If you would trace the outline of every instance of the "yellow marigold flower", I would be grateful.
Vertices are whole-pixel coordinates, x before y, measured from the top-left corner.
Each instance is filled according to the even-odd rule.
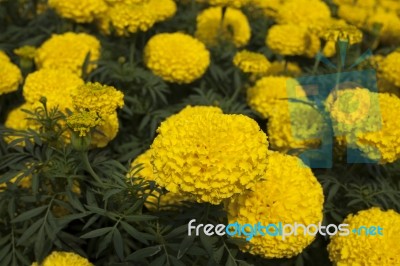
[[[101,117],[112,114],[116,111],[117,108],[122,108],[124,104],[124,96],[122,92],[118,90],[111,86],[99,84],[98,82],[94,83],[88,82],[88,83],[81,85],[71,92],[71,96],[74,108],[80,111],[88,111],[97,113]]]
[[[314,107],[307,103],[294,102],[290,103],[286,102],[278,104],[268,121],[268,126],[267,126],[270,144],[272,149],[286,153],[292,150],[300,149],[309,149],[318,148],[321,143],[321,137],[324,130],[326,130],[326,124],[320,112]]]
[[[49,0],[48,5],[52,8],[61,16],[65,18],[71,19],[79,23],[85,23],[92,22],[95,18],[97,16],[102,13],[106,11],[107,7],[106,3],[102,0],[83,0],[85,1],[77,0],[70,0],[66,1],[60,0]]]
[[[390,44],[396,44],[396,45],[400,43],[400,19],[395,12],[387,12],[381,9],[377,9],[377,10],[372,12],[370,16],[367,18],[366,25],[367,30],[373,33],[374,27],[379,27],[379,33],[380,39],[383,43]]]
[[[38,68],[67,69],[81,76],[83,65],[88,54],[90,53],[90,61],[95,61],[99,59],[100,55],[100,42],[93,36],[83,33],[78,33],[69,32],[59,35],[56,34],[42,44],[40,48],[38,48],[35,57],[35,62]],[[96,65],[92,64],[88,64],[87,71],[89,72],[96,68]]]
[[[398,87],[400,87],[400,51],[396,51],[390,54],[382,61],[380,70],[382,71],[382,75],[384,78]]]
[[[85,136],[90,132],[92,128],[94,128],[100,124],[102,122],[96,112],[90,111],[82,111],[80,112],[76,112],[67,118],[67,125],[75,132],[79,132],[79,136]]]
[[[10,111],[5,122],[5,127],[17,130],[22,130],[31,129],[35,131],[39,131],[40,127],[40,125],[33,120],[29,119],[30,115],[22,110],[28,110],[26,111],[34,112],[35,108],[33,104],[27,103],[25,103],[20,106]]]
[[[210,63],[210,55],[203,43],[188,35],[181,33],[161,33],[163,34],[158,34],[151,38],[147,44],[144,51],[145,63],[147,67],[153,71],[153,73],[161,77],[167,81],[177,83],[190,83],[199,78],[205,73]]]
[[[327,4],[320,0],[287,0],[280,6],[279,11],[277,17],[277,22],[280,24],[297,24],[295,25],[304,24],[311,25],[318,24],[322,21],[331,17],[331,13],[329,8]]]
[[[363,38],[362,32],[356,27],[352,25],[341,25],[337,26],[333,26],[327,29],[327,30],[323,36],[325,40],[337,42],[338,41],[348,41],[350,45],[354,44],[359,43],[362,41],[362,36]]]
[[[26,45],[14,50],[14,53],[22,58],[30,59],[34,59],[36,52],[36,47],[32,46],[30,46]]]
[[[244,6],[249,3],[250,0],[208,0],[208,2],[210,5],[227,6],[236,8],[240,8],[240,7]]]
[[[336,265],[378,265],[385,266],[400,265],[400,246],[398,243],[400,236],[400,230],[398,225],[400,224],[400,214],[392,210],[384,211],[376,207],[360,211],[354,215],[350,213],[342,223],[349,224],[349,228],[355,228],[359,230],[359,234],[350,232],[349,236],[342,236],[336,235],[331,237],[330,245],[328,245],[329,259]],[[374,236],[368,235],[363,228],[368,228],[375,227]],[[378,227],[382,228],[380,231]]]
[[[266,57],[263,54],[259,53],[251,52],[247,50],[245,50],[238,52],[234,57],[233,62],[236,66],[244,72],[247,73],[265,73],[268,69],[270,67],[270,63]]]
[[[174,193],[193,195],[198,202],[208,202],[214,204],[220,204],[223,200],[253,187],[264,175],[267,165],[268,144],[267,137],[260,129],[257,123],[250,118],[242,115],[228,115],[217,112],[213,106],[209,111],[206,107],[198,108],[189,106],[180,113],[163,122],[157,130],[158,134],[151,147],[153,151],[153,165],[156,173],[155,178],[156,183]],[[193,109],[187,113],[187,109]]]
[[[372,93],[367,89],[358,87],[354,89],[345,89],[331,92],[326,101],[326,107],[329,112],[332,119],[335,130],[338,134],[343,135],[354,134],[358,132],[367,132],[378,129],[380,124],[379,111],[379,102],[377,93]]]
[[[119,123],[118,119],[117,112],[112,112],[114,113],[103,116],[102,117],[103,122],[92,131],[91,140],[91,146],[101,148],[105,147],[111,141],[117,136],[119,129]]]
[[[318,37],[310,33],[307,27],[303,25],[287,24],[285,25],[275,25],[270,28],[267,35],[266,41],[266,45],[272,50],[276,53],[283,55],[293,56],[298,55],[305,55],[309,57],[313,57],[319,51],[320,47],[320,42]]]
[[[9,93],[13,92],[17,90],[19,85],[22,81],[22,75],[20,70],[17,66],[12,63],[6,54],[1,51],[0,52],[0,95]]]
[[[127,36],[132,33],[135,33],[139,31],[147,31],[157,22],[163,21],[175,15],[177,8],[175,2],[172,0],[160,0],[138,1],[123,1],[119,1],[109,7],[107,11],[99,17],[99,25],[102,31],[107,34],[111,33],[112,28],[118,36]]]
[[[158,204],[161,210],[168,210],[171,205],[181,205],[185,201],[191,201],[192,197],[178,193],[168,192],[161,194],[156,190],[151,193],[148,197],[145,205],[150,211],[155,211]],[[132,177],[134,173],[139,165],[141,169],[138,175],[145,180],[150,181],[155,181],[154,172],[152,162],[152,150],[150,149],[145,152],[139,155],[131,164],[131,170],[127,177]],[[146,194],[150,193],[150,190],[145,191]]]
[[[375,128],[378,127],[378,130],[361,131],[357,132],[355,139],[350,139],[350,145],[354,145],[358,148],[370,159],[378,161],[380,164],[391,163],[399,159],[400,159],[400,122],[398,118],[400,114],[400,100],[396,95],[385,93],[378,93],[379,104],[376,104],[379,108],[374,116],[376,120],[381,118],[381,123],[377,122]],[[377,95],[377,93],[373,93],[373,95]]]
[[[87,260],[87,259],[82,257],[77,254],[70,252],[53,251],[50,255],[48,255],[40,265],[36,262],[33,263],[32,266],[69,266],[73,265],[80,266],[92,266],[94,265]]]
[[[82,79],[77,75],[67,70],[59,69],[42,69],[28,75],[23,88],[23,94],[27,102],[32,103],[36,103],[43,97],[47,97],[47,104],[49,108],[54,107],[58,105],[60,111],[65,111],[66,108],[73,109],[71,94],[76,88],[84,83]]]
[[[210,46],[215,46],[221,41],[230,41],[237,47],[245,46],[249,42],[251,35],[251,29],[246,16],[239,10],[232,8],[227,8],[224,15],[223,20],[222,19],[222,7],[213,7],[205,10],[197,16],[197,29],[195,35],[196,37],[205,43]]]
[[[274,113],[276,108],[279,103],[286,103],[288,100],[288,98],[300,98],[305,97],[305,93],[300,84],[294,79],[289,77],[281,76],[269,76],[258,80],[254,86],[248,89],[247,94],[247,101],[249,105],[252,109],[260,114],[263,118],[267,118]],[[292,90],[288,89],[293,86],[296,89],[292,96],[288,94],[288,90],[292,94]]]
[[[313,224],[317,224],[322,221],[323,213],[322,215],[324,197],[322,188],[313,174],[310,168],[306,166],[296,157],[275,152],[271,152],[269,158],[268,169],[265,174],[265,179],[259,182],[251,191],[247,191],[229,200],[225,207],[227,211],[229,223],[249,224],[253,225],[259,222],[263,225],[283,223],[281,224],[293,224],[296,222],[306,225]],[[278,236],[274,237],[268,236],[255,236],[240,247],[241,250],[256,255],[266,258],[289,258],[297,255],[305,248],[312,243],[315,237],[309,235],[305,236],[301,227],[299,227],[298,234],[289,236],[284,239]]]
[[[270,76],[283,76],[296,77],[301,75],[302,71],[298,64],[293,62],[281,61],[275,61],[271,63],[271,65],[265,75]]]
[[[343,5],[340,5],[338,11],[338,16],[343,19],[357,27],[363,27],[367,19],[371,14],[371,11],[366,9],[358,8],[356,13],[354,10],[355,8],[353,4],[348,4]]]

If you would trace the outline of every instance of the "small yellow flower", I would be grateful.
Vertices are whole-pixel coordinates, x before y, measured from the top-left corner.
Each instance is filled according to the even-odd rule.
[[[350,45],[356,44],[361,42],[363,36],[361,31],[356,27],[352,25],[337,25],[339,26],[335,26],[328,28],[323,36],[325,40],[330,41],[336,42],[339,41],[348,41]]]
[[[75,132],[79,132],[79,136],[85,136],[94,128],[100,124],[102,124],[102,120],[99,117],[96,112],[90,111],[82,111],[80,112],[76,112],[67,118],[67,125]]]
[[[238,52],[234,57],[233,61],[234,65],[238,67],[240,69],[245,73],[255,73],[257,74],[266,72],[270,66],[270,62],[268,60],[263,54],[259,53],[252,52],[245,50]]]
[[[48,5],[52,8],[61,16],[65,18],[71,19],[79,23],[85,23],[92,22],[97,16],[106,11],[107,7],[106,3],[102,0],[87,0],[83,1],[79,0],[70,0],[66,1],[60,0],[49,0]]]
[[[197,29],[195,35],[197,38],[209,46],[215,46],[221,41],[225,41],[232,42],[237,47],[245,46],[249,42],[251,35],[251,29],[246,16],[239,10],[232,8],[227,8],[223,16],[221,7],[211,7],[201,12],[197,18]]]
[[[144,50],[145,64],[155,74],[170,82],[179,83],[190,83],[199,78],[205,73],[210,63],[210,54],[202,42],[186,34],[180,33],[163,33],[156,35],[149,40]]]
[[[93,83],[89,82],[76,88],[71,94],[73,104],[75,109],[79,111],[85,111],[94,112],[98,114],[102,118],[105,116],[113,114],[117,108],[122,108],[124,104],[123,98],[124,96],[122,92],[115,89],[114,87],[100,84],[99,82]]]
[[[381,62],[381,66],[380,70],[382,71],[382,75],[384,78],[398,87],[400,87],[400,53],[399,51],[395,51],[390,54]]]

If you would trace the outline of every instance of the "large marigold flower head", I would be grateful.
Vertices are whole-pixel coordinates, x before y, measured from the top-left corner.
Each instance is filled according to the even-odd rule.
[[[215,46],[221,41],[230,41],[237,47],[241,47],[245,45],[249,42],[251,35],[251,29],[246,16],[239,10],[232,8],[227,8],[223,17],[222,15],[222,7],[211,7],[201,12],[197,17],[197,28],[195,36],[209,46]]]
[[[70,252],[53,251],[50,255],[46,257],[42,263],[41,262],[40,266],[69,266],[73,265],[86,266],[92,266],[94,265],[87,260],[87,259],[82,257],[77,254]],[[39,266],[38,262],[34,262],[31,266]]]
[[[382,71],[382,75],[384,78],[398,87],[400,87],[400,51],[397,51],[390,54],[382,61],[380,69]]]
[[[79,75],[82,75],[82,68],[85,62],[86,57],[90,52],[90,61],[98,60],[100,56],[100,44],[99,40],[92,36],[85,33],[78,33],[68,32],[63,34],[53,36],[42,44],[40,48],[37,49],[35,56],[35,62],[38,68],[67,69]],[[88,72],[92,71],[97,65],[92,64],[88,64],[87,69]]]
[[[157,209],[157,205],[159,204],[159,210],[171,210],[170,206],[173,205],[177,206],[182,204],[185,201],[191,201],[192,197],[188,195],[184,195],[180,193],[166,192],[160,193],[155,189],[147,198],[145,205],[149,210],[154,211]],[[145,180],[150,181],[155,181],[155,175],[152,162],[152,151],[153,150],[149,149],[138,156],[131,164],[131,170],[127,177],[132,177],[135,171],[140,167],[139,177]],[[149,194],[151,190],[146,190],[144,193]]]
[[[384,211],[377,207],[373,207],[369,209],[360,211],[357,213],[348,215],[342,224],[348,224],[350,228],[361,228],[379,227],[383,228],[380,236],[378,229],[375,230],[375,236],[367,235],[363,229],[359,234],[351,233],[347,236],[336,235],[331,237],[330,245],[328,245],[329,259],[336,265],[380,265],[385,266],[400,265],[400,246],[398,242],[400,238],[400,229],[398,225],[400,224],[400,214],[392,210]]]
[[[180,33],[161,33],[163,34],[158,34],[151,38],[147,44],[144,51],[145,63],[148,68],[152,70],[152,72],[167,81],[177,83],[190,83],[199,78],[205,73],[210,63],[210,54],[203,43],[186,34]]]
[[[386,44],[394,44],[398,45],[400,42],[400,17],[396,13],[392,12],[388,12],[379,8],[377,10],[373,11],[366,21],[366,29],[371,32],[375,32],[374,31],[377,26],[379,29],[378,33],[381,41]]]
[[[304,24],[311,25],[320,23],[325,20],[331,17],[331,13],[329,8],[327,4],[320,0],[288,0],[283,3],[280,7],[277,16],[277,22],[280,24]]]
[[[17,90],[19,85],[22,81],[22,75],[20,70],[17,66],[12,63],[6,54],[1,51],[0,52],[0,95],[8,93],[13,92]]]
[[[79,132],[79,136],[85,136],[90,132],[92,128],[94,128],[100,124],[102,122],[96,112],[90,111],[84,111],[80,112],[76,112],[67,118],[67,123],[70,128],[75,132]]]
[[[320,42],[319,37],[309,32],[306,26],[302,25],[288,24],[283,25],[275,25],[270,28],[267,35],[266,41],[266,45],[272,50],[276,53],[283,55],[293,56],[298,55],[304,55],[308,57],[313,57],[319,51],[320,47]]]
[[[338,9],[338,16],[343,19],[357,27],[363,27],[367,19],[371,14],[371,11],[366,9],[358,8],[356,13],[354,10],[355,8],[353,4],[343,4],[345,5],[340,5]]]
[[[398,118],[400,115],[400,99],[395,95],[387,93],[371,93],[378,96],[379,102],[377,110],[375,116],[374,114],[376,120],[381,120],[380,123],[376,123],[375,127],[380,126],[377,130],[361,131],[357,132],[355,139],[350,139],[350,145],[354,145],[358,148],[370,159],[377,161],[381,164],[390,163],[400,159],[400,122]]]
[[[151,147],[153,151],[153,163],[156,174],[155,179],[156,183],[172,192],[193,195],[198,202],[208,202],[214,204],[219,204],[225,199],[242,192],[255,186],[256,182],[264,175],[267,165],[268,142],[267,137],[260,129],[257,123],[250,118],[242,115],[229,115],[220,113],[213,107],[209,110],[202,108],[188,106],[184,111],[163,122],[157,130],[158,134]],[[187,112],[187,108],[192,110]]]
[[[61,16],[65,18],[71,19],[79,23],[86,23],[91,22],[100,14],[106,11],[108,5],[102,0],[70,0],[66,1],[62,0],[49,0],[48,5],[52,8]]]
[[[122,92],[111,86],[101,84],[97,82],[93,83],[89,82],[88,83],[81,85],[71,92],[71,96],[73,103],[75,109],[82,111],[89,111],[97,113],[101,117],[112,114],[118,109],[116,108],[122,108],[124,104],[124,95]]]
[[[106,34],[110,34],[112,29],[114,30],[116,35],[122,36],[126,36],[139,31],[147,31],[157,22],[163,21],[175,15],[177,8],[175,2],[172,0],[150,0],[148,1],[119,1],[114,3],[104,14],[99,17],[99,28]]]
[[[270,144],[272,149],[286,153],[293,150],[313,149],[318,148],[321,143],[321,136],[326,129],[326,124],[322,115],[316,108],[309,103],[294,102],[292,103],[285,102],[278,105],[274,112],[270,117],[268,121],[268,132]]]
[[[255,111],[259,113],[263,118],[267,118],[274,113],[276,108],[279,103],[284,103],[288,101],[288,98],[300,98],[305,97],[305,93],[300,84],[294,79],[289,77],[281,76],[270,76],[259,79],[253,87],[249,88],[247,92],[247,101],[251,108]],[[290,89],[288,94],[288,88],[295,88],[293,91]]]
[[[270,67],[270,63],[266,57],[263,54],[259,53],[252,52],[247,50],[244,50],[239,52],[234,56],[233,61],[234,65],[238,67],[240,69],[245,73],[266,73],[269,67]]]
[[[247,191],[230,199],[225,206],[228,216],[228,223],[250,224],[253,225],[259,222],[263,225],[283,223],[281,224],[288,224],[300,223],[307,226],[311,224],[317,224],[322,221],[323,214],[322,214],[324,198],[322,188],[313,174],[310,168],[304,165],[301,160],[296,157],[275,152],[271,152],[269,156],[268,170],[266,171],[264,179],[257,184],[251,191]],[[316,236],[305,235],[300,228],[297,235],[292,235],[284,239],[278,236],[263,236],[259,235],[255,236],[240,247],[241,250],[256,255],[266,258],[289,258],[297,255],[313,241]]]
[[[47,104],[50,108],[58,105],[60,111],[65,111],[66,108],[73,109],[72,100],[70,94],[79,86],[83,85],[83,80],[77,75],[67,70],[59,69],[42,69],[28,75],[23,88],[23,94],[27,102],[32,103],[38,102],[42,97],[46,97],[47,101]]]

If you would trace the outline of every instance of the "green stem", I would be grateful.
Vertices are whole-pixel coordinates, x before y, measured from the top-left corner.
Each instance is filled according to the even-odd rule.
[[[91,165],[88,158],[87,153],[86,151],[82,151],[81,154],[82,160],[85,167],[85,170],[87,170],[95,180],[96,181],[101,185],[103,185],[103,183],[100,177],[96,174]]]

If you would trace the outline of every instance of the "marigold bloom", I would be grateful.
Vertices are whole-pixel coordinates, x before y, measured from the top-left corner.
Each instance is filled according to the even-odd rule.
[[[94,128],[99,125],[102,121],[96,113],[97,112],[89,111],[83,111],[81,112],[76,112],[67,118],[67,123],[70,128],[75,132],[79,132],[79,136],[85,136],[90,132],[92,128]]]
[[[197,28],[195,36],[209,46],[215,46],[221,41],[230,41],[237,47],[241,47],[245,45],[249,42],[251,35],[251,29],[248,21],[245,15],[239,10],[232,8],[227,8],[222,20],[222,7],[212,7],[201,12],[197,17]]]
[[[229,223],[249,224],[253,225],[259,222],[263,225],[283,223],[281,224],[291,224],[298,223],[306,225],[317,224],[322,221],[323,214],[322,214],[324,198],[322,188],[313,174],[310,168],[304,165],[301,160],[296,157],[275,152],[271,152],[269,158],[268,169],[265,174],[265,178],[261,181],[250,191],[245,192],[228,200],[225,208],[227,211]],[[249,241],[239,247],[243,251],[266,258],[289,258],[297,255],[313,241],[316,236],[308,235],[304,235],[303,230],[299,226],[298,235],[289,236],[283,240],[281,236],[274,236],[276,237],[256,235]]]
[[[331,13],[329,8],[327,4],[320,0],[287,0],[280,6],[279,11],[277,15],[277,22],[280,24],[297,24],[295,25],[303,24],[316,26],[318,24],[331,17]]]
[[[305,93],[301,86],[295,79],[287,77],[282,76],[278,77],[273,76],[269,76],[258,80],[254,86],[248,89],[247,94],[247,101],[249,105],[252,109],[260,114],[263,118],[267,118],[274,113],[276,108],[279,103],[287,103],[288,98],[300,98],[305,97]],[[291,86],[295,87],[295,91],[293,91],[293,95],[288,95],[288,88]],[[290,94],[292,94],[292,90],[290,90]]]
[[[90,61],[95,61],[99,59],[100,55],[100,42],[93,36],[83,33],[78,33],[69,32],[62,34],[53,36],[42,44],[40,48],[38,48],[35,57],[35,62],[38,68],[67,69],[79,75],[82,75],[82,68],[88,54],[90,53]],[[97,67],[93,64],[89,64],[87,68],[88,73]]]
[[[6,54],[1,51],[0,52],[0,95],[16,91],[17,90],[19,85],[22,81],[22,75],[20,70],[17,66],[12,63]]]
[[[290,103],[286,102],[277,105],[273,113],[268,120],[268,126],[267,126],[270,144],[272,149],[287,153],[288,151],[300,149],[313,149],[318,148],[321,143],[321,137],[327,126],[321,113],[309,103],[294,102]]]
[[[160,0],[138,1],[114,1],[115,3],[109,7],[107,11],[99,17],[99,28],[106,34],[110,34],[112,28],[118,36],[127,36],[132,33],[135,33],[139,31],[147,31],[157,22],[163,21],[175,15],[177,8],[175,2],[172,0]]]
[[[161,77],[167,81],[177,83],[190,83],[199,78],[205,73],[210,63],[210,55],[203,43],[188,35],[181,33],[161,33],[163,34],[158,34],[151,38],[147,44],[144,51],[145,63],[147,67],[153,71],[153,73]]]
[[[22,58],[30,59],[34,59],[36,52],[36,47],[32,46],[30,46],[26,45],[16,49],[13,51],[14,53]]]
[[[153,165],[156,173],[154,182],[174,193],[181,193],[194,196],[198,202],[209,202],[213,204],[219,204],[225,199],[254,187],[257,181],[261,179],[266,171],[268,146],[267,136],[260,129],[257,123],[248,117],[241,115],[225,115],[212,106],[208,111],[206,107],[189,107],[164,121],[157,130],[158,134],[151,147],[153,151]]]
[[[388,12],[383,10],[379,8],[379,9],[372,11],[370,16],[367,18],[365,27],[368,31],[372,32],[377,31],[379,35],[381,41],[386,44],[393,44],[397,45],[400,44],[400,19],[395,12]],[[375,29],[378,26],[379,30]]]
[[[61,16],[65,18],[71,19],[79,23],[86,23],[91,22],[100,14],[106,11],[107,7],[106,3],[102,0],[70,0],[66,1],[62,0],[49,0],[48,5],[52,8]]]
[[[84,83],[82,79],[77,75],[67,70],[59,69],[42,69],[28,75],[23,88],[23,94],[27,102],[34,103],[38,102],[42,97],[46,97],[48,107],[50,108],[58,105],[60,111],[65,111],[66,108],[73,110],[71,94],[76,88]]]
[[[307,27],[303,25],[286,24],[284,25],[275,25],[270,28],[268,32],[266,40],[266,44],[270,49],[279,54],[284,55],[292,56],[299,55],[305,55],[309,57],[314,57],[320,49],[320,42],[319,38],[315,35],[310,33]]]
[[[265,74],[267,76],[281,76],[296,77],[300,75],[301,75],[302,71],[298,64],[293,62],[281,61],[275,61],[271,63],[271,65],[268,70]]]
[[[338,26],[333,26],[328,28],[323,36],[327,41],[332,41],[336,42],[340,40],[341,41],[348,41],[350,45],[354,44],[359,43],[362,41],[362,32],[356,27],[352,25],[336,25]]]
[[[341,224],[349,224],[349,229],[355,228],[359,230],[359,233],[350,232],[348,236],[333,235],[329,244],[328,246],[329,258],[335,265],[380,265],[385,266],[400,265],[400,246],[398,242],[400,238],[400,229],[398,225],[400,224],[400,214],[392,210],[384,211],[377,207],[373,207],[369,209],[360,211],[356,215],[350,214],[346,218]],[[366,231],[362,228],[369,228],[373,226],[376,228],[375,235],[367,235]],[[378,226],[382,228],[380,231],[382,235],[379,234]]]
[[[40,265],[41,266],[69,266],[73,265],[80,266],[92,266],[94,265],[87,260],[87,259],[82,257],[77,254],[70,252],[53,251],[50,255],[48,255]],[[38,262],[34,262],[31,266],[39,266]]]
[[[384,78],[398,87],[400,87],[400,51],[396,51],[390,54],[382,61],[380,69],[382,71],[382,75]]]
[[[340,5],[338,9],[338,16],[343,19],[352,24],[358,27],[363,27],[368,17],[371,15],[371,11],[366,9],[358,8],[356,13],[354,10],[355,8],[353,4],[346,4],[344,5]]]
[[[268,69],[270,67],[270,63],[266,57],[262,54],[261,53],[257,53],[245,50],[238,52],[234,57],[233,62],[235,66],[236,66],[244,72],[247,73],[265,73]]]
[[[124,96],[122,92],[118,90],[111,86],[99,84],[98,82],[94,83],[89,82],[78,87],[71,92],[71,96],[74,108],[79,111],[88,111],[97,113],[101,117],[112,114],[116,111],[117,108],[122,108],[124,104]]]
[[[155,211],[158,204],[161,210],[168,210],[170,205],[181,205],[185,201],[191,201],[193,197],[179,193],[167,192],[160,194],[158,191],[154,190],[147,198],[145,205],[150,211]],[[138,168],[139,164],[141,169],[139,173],[140,178],[149,181],[155,181],[155,175],[152,163],[152,151],[153,150],[149,149],[138,156],[131,164],[131,170],[127,177],[131,177]],[[145,191],[146,194],[150,193],[150,190]]]

